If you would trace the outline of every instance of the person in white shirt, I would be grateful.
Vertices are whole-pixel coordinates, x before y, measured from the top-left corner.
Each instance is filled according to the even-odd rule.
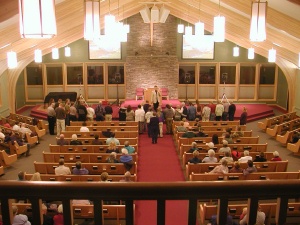
[[[80,127],[80,132],[89,132],[89,128],[87,126],[86,122],[83,122],[82,125],[81,129]]]
[[[252,162],[252,156],[249,155],[249,151],[247,150],[244,151],[244,156],[239,159],[238,161],[241,163],[248,162],[248,160],[251,160]]]
[[[151,96],[151,102],[153,105],[154,111],[156,111],[161,102],[161,95],[160,91],[159,91],[157,86],[155,84],[154,89],[154,91],[152,91]]]
[[[138,105],[138,109],[135,112],[135,121],[139,123],[139,134],[142,134],[144,130],[145,116],[145,112],[141,105]]]
[[[4,139],[5,137],[4,132],[3,134],[1,127],[0,130],[0,139]]]
[[[15,123],[12,128],[13,131],[19,131],[20,127],[20,124],[22,123],[16,122]]]
[[[224,153],[225,155],[225,152],[229,152],[231,155],[231,150],[229,146],[228,148],[228,141],[224,140],[223,139],[222,145],[223,143],[223,147],[220,148],[218,152],[220,153]]]
[[[204,163],[217,163],[217,158],[215,156],[215,151],[212,149],[211,148],[208,152],[208,157],[206,157],[201,161]]]
[[[202,121],[209,121],[211,112],[211,108],[210,108],[206,105],[205,105],[202,110]]]
[[[220,121],[222,117],[224,110],[224,105],[223,107],[221,100],[216,106],[215,112],[216,116],[216,121]]]
[[[59,165],[56,169],[55,167],[55,175],[70,175],[71,173],[70,168],[65,166],[64,165],[64,159],[60,158],[62,159],[59,159]]]
[[[265,217],[266,217],[264,212],[261,211],[260,207],[259,207],[257,212],[256,223],[254,224],[259,225],[264,225],[265,223]],[[246,225],[248,221],[248,215],[246,212],[246,215],[242,218],[244,219],[240,220],[239,224],[242,225]]]
[[[93,121],[94,120],[95,110],[89,105],[87,108],[87,116],[86,116],[88,121]]]

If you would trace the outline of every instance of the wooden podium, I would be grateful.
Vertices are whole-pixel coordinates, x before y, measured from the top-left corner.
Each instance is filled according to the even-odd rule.
[[[152,91],[156,90],[153,88],[148,88],[144,90],[144,100],[146,103],[146,100],[148,100],[150,104],[151,102],[151,97]],[[162,101],[162,94],[160,97],[160,104]],[[161,91],[159,88],[158,90],[160,93],[161,95]]]

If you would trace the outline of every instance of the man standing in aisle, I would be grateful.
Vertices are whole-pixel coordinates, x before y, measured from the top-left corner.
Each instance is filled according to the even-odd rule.
[[[139,127],[139,134],[142,134],[144,130],[145,117],[145,113],[144,109],[140,106],[142,105],[138,105],[138,109],[135,112],[135,121],[139,123],[138,125]]]
[[[163,111],[164,117],[166,121],[166,124],[167,134],[172,134],[172,125],[173,121],[174,113],[169,104],[167,104],[165,110]]]
[[[66,115],[63,103],[60,103],[58,108],[57,106],[56,110],[55,108],[56,118],[57,134],[58,138],[60,135],[61,131],[65,131],[65,121]]]
[[[155,84],[154,89],[154,90],[151,95],[151,101],[153,105],[154,109],[155,112],[160,104],[161,98],[161,94],[158,89],[158,88]]]
[[[55,103],[51,103],[51,104],[47,109],[47,116],[49,127],[49,131],[50,135],[54,135],[54,130],[56,118],[56,114],[54,109]]]

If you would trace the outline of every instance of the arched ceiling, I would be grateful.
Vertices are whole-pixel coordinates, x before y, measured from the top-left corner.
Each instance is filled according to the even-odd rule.
[[[270,0],[267,15],[267,41],[254,43],[249,41],[250,14],[251,12],[251,0],[226,0],[221,1],[220,6],[218,0],[156,0],[156,2],[164,2],[165,7],[169,9],[171,14],[190,23],[196,23],[199,19],[205,23],[205,28],[208,32],[212,32],[213,28],[213,17],[220,14],[226,17],[226,39],[246,48],[253,46],[256,53],[267,57],[269,49],[274,48],[277,50],[277,59],[286,61],[298,66],[300,47],[300,18],[299,14],[294,12],[300,12],[300,6],[287,0]],[[32,61],[34,58],[34,49],[38,48],[42,50],[44,55],[51,52],[52,47],[62,47],[79,39],[83,38],[84,8],[84,0],[57,0],[56,3],[57,36],[51,39],[21,39],[19,32],[18,7],[18,0],[0,0],[0,74],[7,69],[6,60],[6,53],[11,50],[16,51],[18,56],[18,61]],[[148,1],[134,0],[107,0],[101,0],[101,13],[102,17],[110,11],[119,21],[138,13],[146,5],[150,7],[154,6]],[[289,11],[281,10],[274,4],[280,2],[281,9],[294,9]]]

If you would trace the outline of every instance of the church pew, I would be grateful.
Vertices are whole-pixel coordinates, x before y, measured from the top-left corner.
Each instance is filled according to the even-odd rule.
[[[91,131],[87,132],[71,131],[62,131],[61,134],[64,134],[65,138],[71,138],[73,134],[76,134],[78,138],[93,138],[97,133],[99,136],[99,138],[103,138],[107,139],[108,137],[104,135],[102,131]],[[137,138],[138,136],[138,130],[134,131],[114,131],[116,139],[117,138]]]
[[[25,140],[28,144],[33,145],[31,144],[36,144],[38,140],[38,137],[36,136],[31,137],[28,132],[27,134],[26,132],[25,136],[22,132],[16,131],[14,131],[10,128],[5,127],[0,125],[0,129],[1,128],[3,133],[7,133],[8,131],[9,130],[15,133],[15,135],[16,135],[21,139]]]
[[[193,158],[193,153],[188,153],[184,152],[182,156],[182,162],[183,168],[188,162],[188,160]],[[268,161],[272,159],[274,157],[272,152],[264,152],[265,156]],[[252,156],[253,160],[257,157],[258,157],[260,152],[250,152],[250,156]],[[208,154],[206,153],[199,153],[199,159],[203,160],[206,157],[208,157]],[[223,159],[224,154],[222,153],[216,153],[215,156],[218,160],[219,161],[222,157]],[[240,152],[241,156],[244,156],[243,152]]]
[[[40,174],[42,181],[71,181],[90,182],[99,182],[101,179],[99,175],[64,175],[46,174]],[[109,175],[108,177],[108,181],[113,182],[119,182],[120,180],[124,178],[124,175]],[[29,181],[32,178],[33,174],[25,174],[25,179]],[[137,181],[137,177],[136,174],[132,174],[130,179],[135,182]]]
[[[198,122],[202,125],[200,126],[214,126],[218,127],[227,126],[238,126],[240,125],[240,121],[236,120],[237,121],[200,121]],[[173,131],[175,126],[179,126],[180,125],[180,121],[173,121],[172,127]],[[189,126],[194,126],[195,122],[196,121],[186,121],[189,122]]]
[[[0,166],[0,176],[4,174],[4,167],[2,166]]]
[[[102,173],[103,172],[107,172],[108,174],[115,175],[121,175],[125,173],[126,171],[125,167],[124,167],[123,163],[82,163],[82,168],[86,168],[89,172],[89,174],[94,175],[98,175]],[[35,172],[38,172],[42,174],[55,174],[55,168],[59,166],[58,163],[52,163],[38,162],[34,161]],[[137,163],[135,162],[130,171],[131,174],[136,174],[137,170]],[[70,168],[71,172],[75,167],[75,163],[65,163],[64,165]]]
[[[124,145],[125,140],[126,141],[129,141],[130,145],[137,145],[138,143],[138,137],[134,137],[136,138],[118,138],[118,139],[120,143],[120,145]],[[83,145],[92,145],[92,140],[93,142],[94,138],[84,138],[78,137],[78,140],[82,142]],[[99,138],[100,141],[102,141],[102,143],[106,143],[107,138]],[[65,138],[65,140],[67,140],[70,144],[71,138]],[[55,138],[58,139],[60,138]]]
[[[287,172],[288,160],[285,161],[278,161],[258,162],[254,162],[254,164],[259,172]],[[189,176],[192,172],[195,173],[202,173],[209,172],[215,168],[217,166],[221,164],[219,163],[204,163],[194,164],[188,163],[186,166],[186,177],[190,177]],[[242,169],[246,169],[248,167],[247,163],[240,163],[240,165]],[[233,163],[229,163],[227,168],[231,169],[233,165]]]
[[[59,153],[43,152],[43,156],[44,162],[58,162],[60,158],[64,158],[66,164],[68,162],[73,163],[71,162],[76,163],[77,161],[81,161],[83,163],[105,163],[107,158],[111,155],[108,153]],[[133,157],[133,161],[136,162],[137,162],[137,153],[133,153],[135,154],[129,154]],[[122,154],[117,154],[117,159],[119,159]],[[1,160],[1,156],[0,154],[0,158]]]
[[[299,153],[300,147],[300,140],[298,140],[298,142],[294,144],[292,143],[288,143],[287,145],[287,149],[293,152],[294,154],[299,155],[300,151]]]
[[[8,167],[17,160],[17,154],[8,155],[4,150],[0,150],[0,165],[6,167]]]
[[[296,129],[300,127],[300,118],[298,118],[290,121],[279,124],[277,124],[272,128],[267,128],[266,133],[272,136],[273,137],[275,137],[277,134],[282,135],[286,132],[289,131]]]
[[[211,137],[201,137],[187,138],[179,137],[177,141],[177,146],[186,145],[191,145],[192,142],[201,143],[208,143],[212,141]],[[259,136],[255,137],[242,137],[235,140],[236,144],[258,144],[259,138]],[[223,138],[218,140],[220,141],[218,142],[222,143]]]
[[[268,144],[267,143],[263,144],[243,144],[238,143],[234,144],[228,144],[228,148],[229,146],[233,152],[234,149],[235,151],[244,152],[242,151],[247,150],[250,152],[266,152]],[[191,148],[191,143],[190,145],[186,145],[182,144],[179,148],[179,153],[180,157]],[[198,150],[199,152],[204,153],[208,153],[206,152],[210,149],[209,148],[206,144],[200,143],[202,144],[197,144]],[[214,148],[215,152],[219,152],[218,151],[223,145],[221,144],[217,144],[219,145],[215,145]]]
[[[299,134],[300,132],[300,128],[296,129],[295,129],[291,131],[287,131],[284,135],[278,135],[276,136],[276,140],[282,144],[282,145],[286,146],[288,142],[290,142],[292,139],[293,135],[297,133]]]
[[[299,179],[300,177],[300,172],[260,172],[258,173],[253,173],[246,175],[246,176],[241,173],[229,173],[224,175],[216,174],[194,173],[190,174],[189,179],[189,181],[210,181],[231,180],[262,180],[285,179]]]
[[[114,132],[119,131],[138,131],[138,126],[86,126],[89,128],[90,132],[95,131],[107,131],[109,130]],[[66,132],[67,131],[79,132],[79,131],[82,126],[67,126],[66,128]]]
[[[27,145],[25,144],[22,146],[18,146],[15,144],[13,145],[10,141],[8,145],[9,147],[11,156],[13,154],[17,154],[15,155],[19,156],[26,152],[27,150]]]
[[[231,128],[233,132],[237,130],[237,127],[241,127],[241,131],[246,131],[246,125],[235,126],[231,125],[225,125],[221,126],[201,126],[201,128],[202,128],[204,132],[215,131],[223,131],[224,134],[226,131],[226,129]],[[189,128],[189,129],[196,130],[200,129],[196,126],[192,126],[190,127]],[[177,127],[179,126],[175,125],[173,131],[174,134],[177,131]]]
[[[10,113],[10,114],[9,118],[20,122],[24,122],[24,123],[33,125],[34,123],[34,118],[32,117],[25,116],[20,114]],[[42,120],[38,120],[37,125],[37,127],[41,130],[45,129],[43,130],[47,131],[48,130],[48,126],[49,126],[47,122],[46,123]]]
[[[65,153],[71,152],[82,153],[106,153],[106,151],[109,146],[107,145],[66,145],[62,146],[58,145],[52,145],[50,144],[49,146],[50,152],[55,153],[60,153],[58,152]],[[135,152],[138,152],[138,146],[137,144],[133,145],[132,146],[130,142],[130,146],[134,147],[135,148]],[[117,145],[117,148],[120,150],[125,146],[123,145]]]
[[[132,121],[86,121],[87,126],[138,126],[138,122]],[[71,121],[70,124],[72,126],[82,126],[82,121]]]
[[[263,130],[267,130],[265,129],[272,127],[273,125],[282,123],[286,121],[292,120],[296,118],[296,112],[291,112],[289,113],[288,113],[277,116],[267,118],[262,122],[258,122],[258,127]]]
[[[218,206],[216,205],[208,205],[205,203],[199,205],[199,211],[201,224],[206,224],[206,221],[210,220],[213,215],[217,215],[217,210]],[[266,217],[266,219],[265,224],[269,224],[271,223],[270,219],[275,219],[276,221],[277,216],[275,215],[279,214],[279,211],[277,211],[277,203],[260,203],[259,205],[261,209],[261,211],[265,213]],[[239,219],[239,216],[242,214],[243,208],[247,207],[247,204],[230,204],[228,205],[229,213],[234,219]],[[287,218],[292,217],[300,217],[300,204],[299,202],[293,203],[295,202],[290,202],[289,204],[288,202]]]

